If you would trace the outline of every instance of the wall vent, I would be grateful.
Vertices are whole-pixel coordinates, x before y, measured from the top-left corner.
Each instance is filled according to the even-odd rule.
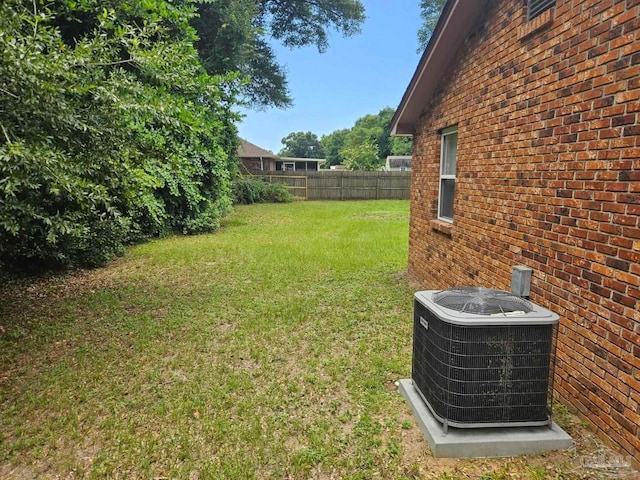
[[[527,6],[527,20],[529,21],[538,16],[545,11],[555,6],[556,0],[529,0]]]

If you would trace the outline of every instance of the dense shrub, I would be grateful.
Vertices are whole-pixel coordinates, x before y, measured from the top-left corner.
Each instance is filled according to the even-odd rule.
[[[190,1],[133,2],[125,0],[113,0],[106,5],[98,0],[45,2],[38,0],[6,0],[0,3],[0,190],[0,268],[39,268],[93,266],[103,263],[122,251],[125,244],[173,232],[196,233],[214,230],[231,206],[231,173],[235,168],[236,134],[233,111],[236,76],[207,76],[194,49],[195,34],[189,23],[194,11]]]
[[[233,181],[233,191],[234,203],[239,204],[266,203],[282,203],[291,202],[293,198],[284,185],[280,184],[268,183],[261,179],[250,178],[246,177],[240,177]]]
[[[245,204],[260,203],[264,195],[264,190],[266,186],[266,182],[258,179],[253,179],[245,177],[239,177],[233,181],[233,196],[235,204]]]
[[[280,184],[269,183],[265,189],[264,200],[267,203],[287,203],[293,201],[293,196],[289,192],[284,185]]]

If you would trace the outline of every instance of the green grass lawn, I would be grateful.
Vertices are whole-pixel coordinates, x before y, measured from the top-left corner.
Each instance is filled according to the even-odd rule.
[[[397,477],[403,419],[402,400],[392,389],[393,381],[409,375],[411,291],[400,273],[406,269],[408,202],[296,203],[286,205],[260,205],[237,208],[219,233],[196,237],[176,237],[131,248],[124,258],[103,269],[44,281],[3,298],[0,393],[1,422],[0,473],[22,473],[112,477],[233,478],[312,476],[314,471],[366,478],[376,472]]]
[[[463,472],[483,472],[484,478],[513,478],[512,471],[527,473],[523,478],[572,478],[547,475],[565,458],[553,459],[553,467],[518,459],[507,469],[505,462],[434,460],[393,382],[410,376],[413,287],[406,278],[409,203],[402,201],[371,202],[296,202],[284,205],[256,205],[237,208],[218,233],[194,237],[174,237],[129,249],[124,257],[103,268],[3,288],[0,310],[0,478],[284,478],[477,478]]]

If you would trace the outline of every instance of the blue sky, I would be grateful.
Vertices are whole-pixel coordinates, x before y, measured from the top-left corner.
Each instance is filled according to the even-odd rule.
[[[419,0],[363,0],[367,17],[360,35],[344,39],[335,32],[331,33],[329,49],[323,54],[319,54],[316,47],[302,48],[292,50],[273,44],[279,62],[286,67],[290,92],[295,104],[287,110],[269,109],[263,112],[245,111],[246,116],[238,126],[240,136],[259,146],[276,153],[282,148],[281,139],[292,132],[309,131],[321,136],[343,128],[351,128],[357,119],[367,114],[375,114],[385,107],[397,107],[419,61],[417,50],[417,31],[421,24],[419,6]]]

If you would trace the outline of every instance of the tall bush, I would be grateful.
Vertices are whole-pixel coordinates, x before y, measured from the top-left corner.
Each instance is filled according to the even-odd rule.
[[[293,201],[293,197],[288,191],[284,185],[280,184],[268,183],[261,179],[242,177],[237,177],[233,183],[233,193],[234,203],[239,204],[268,203],[287,203]]]
[[[135,1],[62,0],[57,2],[5,0],[0,6],[0,268],[38,268],[99,265],[116,255],[126,243],[171,232],[197,233],[214,229],[231,205],[230,181],[236,144],[233,109],[237,80],[233,75],[210,77],[203,69],[193,46],[196,36],[189,24],[194,12],[189,1]]]

